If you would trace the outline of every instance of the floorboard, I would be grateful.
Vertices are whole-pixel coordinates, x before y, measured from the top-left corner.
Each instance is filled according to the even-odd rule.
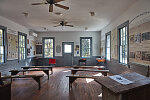
[[[66,75],[70,75],[72,73],[65,67],[56,67],[55,66],[53,75],[50,75],[50,79],[48,81],[47,78],[46,74],[41,80],[41,90],[38,90],[38,85],[34,80],[29,78],[27,79],[15,79],[12,84],[12,100],[102,100],[101,97],[98,97],[99,94],[101,94],[101,86],[97,83],[94,81],[87,83],[86,79],[77,79],[73,84],[73,86],[71,90],[69,92],[69,80],[66,76]],[[43,74],[43,72],[39,72],[41,71],[37,72],[31,72],[26,74]],[[77,72],[77,74],[86,74],[88,73],[81,72]],[[88,74],[97,74],[92,72]]]

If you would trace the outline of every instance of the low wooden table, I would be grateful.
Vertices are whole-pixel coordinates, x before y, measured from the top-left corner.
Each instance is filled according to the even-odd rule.
[[[40,74],[36,75],[12,75],[6,76],[2,76],[2,79],[6,79],[11,78],[11,83],[12,81],[12,79],[15,78],[32,78],[37,82],[39,86],[39,91],[41,87],[41,85],[40,78],[44,76],[44,74]],[[1,100],[1,99],[0,98],[0,100]]]
[[[96,76],[86,75],[67,75],[69,76],[65,76],[69,78],[69,91],[72,87],[72,84],[76,79],[81,78],[89,78],[93,79],[97,77],[101,77],[100,76]]]
[[[102,99],[105,100],[150,100],[150,78],[144,76],[134,72],[132,73],[123,74],[119,75],[129,80],[134,82],[134,83],[126,85],[121,84],[112,79],[108,77],[103,77],[95,78],[94,80],[100,84],[101,86],[102,84]]]
[[[49,79],[49,70],[51,69],[26,69],[22,70],[12,70],[8,71],[11,72],[11,75],[17,75],[20,71],[21,73],[22,71],[24,76],[24,72],[31,71],[43,71],[48,77],[48,81]]]
[[[4,85],[0,85],[0,100],[11,100],[11,83],[9,82],[4,82]]]
[[[108,74],[109,70],[101,70],[89,69],[76,69],[72,68],[70,69],[72,74],[74,75],[74,74],[79,71],[82,71],[86,72],[84,71],[89,72],[99,72],[103,74],[105,76],[107,76],[107,72]]]
[[[42,68],[40,69],[44,68],[47,68],[51,70],[51,74],[53,74],[53,67],[51,66],[28,66],[24,67],[20,67],[24,69],[37,68]]]
[[[107,69],[103,66],[74,66],[72,67],[76,69],[81,68],[89,68],[102,70]]]

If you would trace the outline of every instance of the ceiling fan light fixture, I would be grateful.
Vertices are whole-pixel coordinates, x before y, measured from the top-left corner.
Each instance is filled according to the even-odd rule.
[[[85,27],[85,31],[89,30],[88,29],[88,27]]]
[[[22,14],[26,17],[28,17],[30,15],[26,12],[22,12]]]
[[[92,16],[95,16],[95,12],[90,12],[91,17]]]

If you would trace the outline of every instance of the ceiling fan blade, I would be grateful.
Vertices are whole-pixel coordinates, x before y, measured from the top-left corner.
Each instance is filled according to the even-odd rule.
[[[32,3],[32,5],[38,5],[47,4],[49,3]]]
[[[53,12],[53,5],[49,5],[49,12]]]
[[[64,0],[54,0],[55,3],[63,1],[66,1]]]
[[[64,26],[75,27],[72,25],[66,25]]]
[[[55,25],[57,26],[53,26],[53,27],[57,27],[62,25]]]
[[[58,4],[55,4],[55,6],[68,10],[69,8],[69,7]]]

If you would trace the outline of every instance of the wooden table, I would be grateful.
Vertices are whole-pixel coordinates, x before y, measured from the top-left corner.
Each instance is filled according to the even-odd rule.
[[[11,83],[9,82],[4,82],[4,85],[0,85],[0,100],[11,100]]]
[[[44,68],[47,68],[51,70],[51,74],[53,74],[53,67],[51,66],[28,66],[24,67],[20,67],[24,69],[37,68],[42,68],[40,69]]]
[[[108,77],[101,77],[94,79],[97,83],[98,82],[101,86],[102,84],[102,99],[105,100],[150,100],[150,78],[144,76],[134,72],[132,73],[123,74],[119,75],[129,80],[134,82],[134,83],[126,85],[121,84],[112,79]]]
[[[73,73],[73,75],[77,73],[78,71],[89,72],[97,72],[101,73],[105,76],[107,76],[107,72],[108,74],[109,70],[102,70],[90,69],[78,69],[70,68],[71,72],[72,75]]]
[[[40,78],[44,76],[44,74],[38,74],[36,75],[14,75],[2,76],[2,79],[6,79],[11,78],[11,83],[12,81],[12,79],[15,78],[32,78],[37,82],[39,86],[39,91],[41,87],[41,83]]]
[[[12,70],[8,71],[11,72],[11,75],[17,75],[20,71],[21,73],[22,71],[24,76],[24,72],[31,71],[43,71],[48,77],[48,81],[49,79],[49,70],[51,69],[26,69],[22,70]]]
[[[103,66],[74,66],[72,67],[76,69],[81,68],[90,68],[102,70],[107,69]]]

